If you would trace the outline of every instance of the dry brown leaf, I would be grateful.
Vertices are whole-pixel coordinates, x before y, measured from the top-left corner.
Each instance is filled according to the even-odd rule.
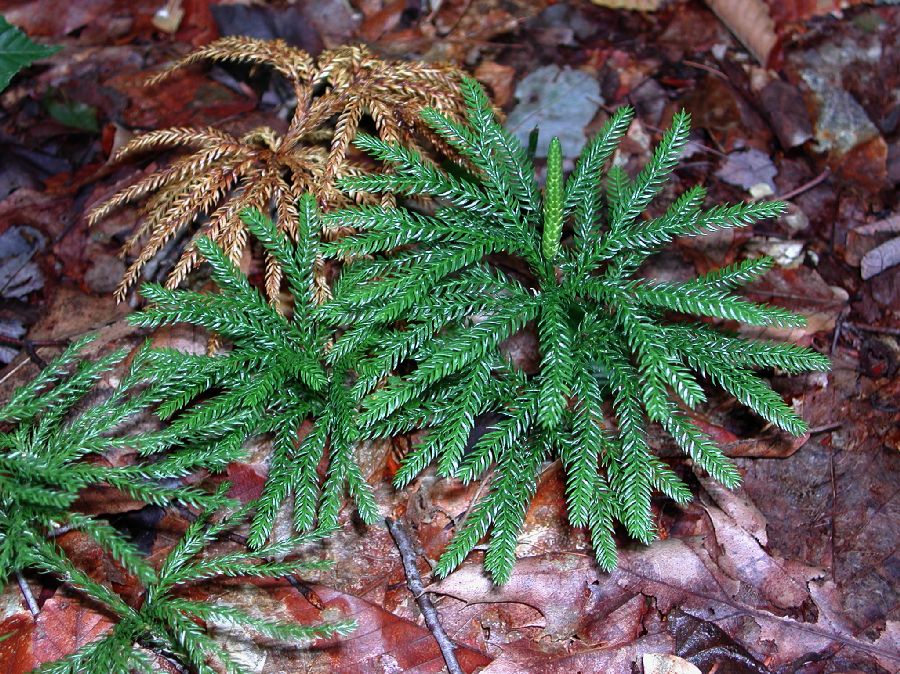
[[[708,5],[719,18],[761,64],[766,64],[777,41],[776,26],[770,14],[768,5],[762,0],[706,0]]]

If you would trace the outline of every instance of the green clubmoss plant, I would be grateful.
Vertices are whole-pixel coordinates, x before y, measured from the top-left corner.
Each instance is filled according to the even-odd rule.
[[[118,466],[104,460],[107,452],[116,449],[132,449],[141,454],[151,454],[144,449],[156,443],[156,432],[121,433],[122,426],[133,416],[148,409],[148,399],[119,388],[103,400],[87,407],[83,402],[96,383],[126,355],[121,350],[92,361],[82,360],[81,352],[92,336],[77,340],[26,385],[17,389],[0,413],[0,582],[34,567],[44,567],[60,554],[51,537],[59,531],[80,530],[94,539],[130,572],[145,581],[152,577],[152,572],[130,541],[103,520],[79,512],[75,506],[79,496],[87,487],[109,485],[136,499],[161,506],[175,501],[196,506],[205,500],[205,493],[187,486],[172,486],[171,479],[182,477],[199,468],[222,469],[230,457],[181,449],[164,456],[148,456],[131,465]]]
[[[269,434],[274,438],[268,475],[251,524],[249,544],[258,549],[269,537],[280,506],[291,497],[296,531],[335,528],[344,490],[348,489],[365,521],[374,522],[379,517],[371,492],[352,454],[358,439],[355,416],[356,403],[347,384],[351,369],[349,359],[333,357],[327,366],[324,359],[333,334],[318,321],[314,272],[318,251],[319,217],[313,196],[307,195],[299,200],[298,244],[294,245],[264,216],[253,210],[243,213],[245,224],[281,266],[294,302],[290,317],[276,310],[212,241],[201,237],[196,245],[207,262],[220,292],[207,294],[184,290],[170,290],[150,283],[141,289],[151,306],[132,317],[132,323],[151,328],[166,324],[184,323],[202,327],[229,343],[228,350],[213,355],[184,353],[173,349],[147,349],[137,357],[136,377],[149,383],[147,395],[161,401],[160,416],[169,419],[169,441],[208,451],[226,446],[237,453],[247,438]],[[316,470],[325,455],[328,459],[327,475],[322,483]],[[304,421],[312,422],[301,438]]]
[[[615,567],[614,523],[619,520],[632,537],[647,543],[656,535],[650,496],[657,490],[682,503],[690,499],[690,490],[647,444],[647,423],[659,424],[696,465],[730,488],[741,479],[734,465],[692,420],[689,411],[705,401],[704,383],[719,386],[765,419],[791,433],[800,435],[807,426],[754,369],[775,368],[791,373],[829,368],[826,357],[794,344],[749,340],[714,328],[712,320],[776,327],[801,326],[805,319],[781,308],[751,302],[734,291],[772,268],[770,257],[746,260],[684,282],[659,281],[641,276],[642,263],[677,237],[694,236],[779,215],[785,206],[777,201],[704,207],[705,191],[700,185],[687,190],[658,218],[643,215],[671,173],[688,138],[689,115],[678,113],[645,167],[632,179],[618,166],[607,167],[633,116],[630,107],[618,110],[584,150],[571,174],[564,180],[559,140],[551,142],[544,192],[537,185],[533,163],[516,139],[498,124],[480,86],[470,79],[463,85],[468,105],[467,123],[459,123],[431,109],[422,114],[431,128],[469,162],[470,170],[448,172],[401,145],[362,135],[355,144],[392,169],[389,173],[344,178],[339,185],[347,191],[431,196],[441,205],[431,214],[372,206],[328,213],[325,224],[356,228],[360,233],[322,246],[326,256],[355,260],[343,273],[321,315],[344,331],[328,355],[337,364],[352,355],[356,377],[351,398],[364,398],[358,425],[363,433],[380,437],[427,427],[427,438],[406,457],[395,481],[401,487],[436,459],[439,474],[471,482],[493,467],[492,482],[438,562],[437,575],[446,576],[491,531],[484,564],[496,582],[506,582],[513,567],[517,538],[544,462],[559,457],[566,471],[568,515],[573,525],[589,527],[601,569]],[[531,324],[536,325],[541,360],[538,373],[528,377],[507,361],[501,345]],[[478,416],[491,412],[501,419],[482,437],[472,437]]]
[[[116,620],[114,627],[99,639],[90,642],[71,655],[39,668],[40,674],[102,674],[158,671],[153,659],[154,654],[174,660],[196,674],[215,674],[222,671],[232,674],[248,673],[214,637],[210,625],[241,626],[269,639],[307,644],[315,638],[349,633],[356,625],[351,619],[310,626],[256,617],[241,608],[220,602],[185,598],[185,588],[218,578],[251,577],[283,577],[301,570],[328,568],[328,562],[274,561],[315,537],[288,539],[277,544],[262,547],[254,553],[239,551],[209,556],[203,551],[225,533],[245,521],[249,507],[245,506],[227,517],[216,519],[212,507],[205,510],[190,526],[145,586],[138,606],[132,606],[106,586],[93,580],[62,557],[48,559],[46,567],[112,614]]]

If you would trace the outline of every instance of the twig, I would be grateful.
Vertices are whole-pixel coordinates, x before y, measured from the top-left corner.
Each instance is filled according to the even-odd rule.
[[[23,345],[23,349],[33,363],[37,366],[39,370],[44,370],[48,364],[40,357],[36,350],[35,345],[26,339]]]
[[[26,580],[20,571],[16,571],[15,574],[20,590],[27,605],[33,617],[37,618],[40,613],[40,609],[36,601]]]
[[[809,434],[817,434],[831,431],[839,429],[845,425],[841,422],[832,423],[814,427],[808,429]]]
[[[432,633],[440,649],[447,667],[449,674],[464,674],[458,663],[454,653],[455,647],[441,625],[437,611],[424,589],[421,578],[415,563],[415,554],[408,536],[401,524],[387,517],[385,523],[399,551],[402,563],[407,579],[407,584],[417,603],[428,627]]]
[[[900,328],[896,328],[862,325],[851,322],[845,322],[845,326],[859,331],[880,334],[885,334],[895,336],[900,336]]]
[[[0,344],[23,348],[27,345],[38,348],[47,347],[62,347],[67,346],[71,343],[71,339],[38,339],[34,340],[17,338],[2,334],[0,334]]]
[[[722,79],[727,82],[730,82],[730,78],[723,72],[719,69],[699,62],[683,59],[681,62],[682,64],[702,70],[714,75]]]
[[[776,197],[779,200],[788,200],[797,196],[813,188],[822,182],[831,175],[830,169],[826,167],[820,174],[811,180],[784,194]]]
[[[850,312],[850,308],[849,305],[842,309],[836,321],[834,332],[832,338],[829,355],[833,357],[836,351],[838,343],[841,337],[846,319]]]
[[[0,334],[0,345],[4,345],[8,346],[21,348],[29,358],[39,369],[43,370],[47,364],[38,354],[36,348],[59,346],[66,346],[70,342],[63,340],[40,340],[20,339],[6,335]]]

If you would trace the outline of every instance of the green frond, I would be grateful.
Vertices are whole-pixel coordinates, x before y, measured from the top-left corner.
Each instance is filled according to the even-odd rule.
[[[675,167],[682,150],[687,142],[690,129],[690,115],[683,110],[674,115],[671,126],[665,133],[660,143],[655,150],[649,163],[627,187],[619,187],[619,192],[613,202],[611,195],[611,204],[613,211],[610,228],[614,234],[624,226],[636,219],[660,190],[665,180]]]
[[[774,263],[773,259],[766,256],[748,259],[725,267],[711,271],[688,282],[689,286],[704,287],[716,290],[727,290],[739,288],[759,278],[771,269]]]
[[[801,327],[805,325],[805,318],[779,307],[754,303],[714,287],[697,285],[690,282],[680,283],[653,282],[633,285],[632,290],[635,299],[644,306],[666,309],[683,313],[737,321],[751,325],[782,327]]]
[[[493,204],[484,190],[475,183],[448,174],[427,161],[416,152],[360,132],[353,143],[376,159],[390,163],[394,172],[387,174],[371,174],[346,177],[337,181],[338,188],[351,193],[362,192],[392,192],[410,195],[426,195],[442,199],[458,207],[484,214],[493,213]]]
[[[81,584],[86,591],[112,603],[103,590],[74,568],[59,550],[44,541],[49,530],[59,527],[77,528],[92,538],[128,571],[144,582],[153,579],[153,571],[129,540],[104,521],[77,511],[77,501],[83,489],[96,485],[109,486],[146,503],[165,505],[180,502],[202,503],[205,495],[191,487],[179,486],[178,481],[191,470],[209,469],[216,459],[186,448],[127,465],[115,465],[105,460],[105,453],[124,447],[158,445],[158,452],[168,447],[154,431],[137,430],[126,421],[152,408],[153,400],[118,388],[87,405],[83,403],[99,380],[122,361],[126,353],[115,350],[92,361],[84,360],[81,350],[92,338],[80,338],[30,383],[14,392],[4,411],[8,430],[0,435],[4,450],[0,459],[0,578],[32,568],[47,570]]]
[[[592,504],[602,492],[608,491],[604,479],[598,474],[600,451],[608,451],[609,441],[604,437],[601,425],[603,417],[603,398],[597,381],[583,362],[577,363],[572,383],[572,392],[575,400],[571,425],[571,433],[560,449],[560,457],[566,472],[566,493],[569,520],[573,526],[585,526],[589,523]]]
[[[476,506],[440,561],[438,574],[445,575],[493,528],[484,565],[499,583],[508,577],[517,533],[533,487],[532,463],[549,452],[562,460],[566,473],[566,496],[571,523],[589,528],[601,569],[615,565],[614,521],[620,520],[633,537],[648,543],[656,534],[649,502],[655,490],[681,503],[691,495],[676,473],[651,453],[646,425],[657,421],[696,463],[727,485],[738,483],[735,468],[683,412],[706,402],[699,375],[784,429],[800,433],[803,424],[751,368],[776,367],[789,372],[827,369],[827,359],[801,347],[743,340],[704,324],[670,322],[668,312],[763,326],[794,327],[804,320],[781,308],[754,303],[732,292],[770,269],[770,259],[744,261],[682,283],[645,280],[638,276],[644,260],[677,237],[698,235],[779,215],[784,205],[776,202],[703,207],[707,192],[699,185],[686,191],[658,218],[641,217],[673,170],[688,139],[690,116],[678,112],[645,167],[631,180],[621,167],[606,167],[634,116],[631,108],[617,110],[583,152],[572,174],[564,181],[560,143],[551,141],[543,196],[538,191],[529,154],[496,120],[490,104],[477,82],[466,80],[462,86],[468,109],[465,121],[429,109],[423,116],[436,135],[457,152],[462,170],[449,175],[411,150],[363,135],[357,145],[390,166],[389,175],[345,179],[345,189],[429,195],[439,203],[433,214],[365,206],[336,213],[331,224],[355,227],[357,234],[325,246],[329,256],[350,259],[321,315],[341,331],[333,350],[333,362],[350,359],[357,378],[352,390],[361,407],[357,429],[371,438],[427,430],[424,440],[409,453],[395,479],[401,487],[436,459],[439,473],[469,482],[495,466],[490,493]],[[535,373],[492,369],[507,341],[535,321],[541,360]],[[497,424],[469,448],[476,416],[489,412],[500,415]],[[563,232],[571,226],[575,235],[562,246]],[[609,431],[603,429],[605,409],[612,412]]]
[[[634,110],[629,106],[624,106],[616,110],[594,138],[586,145],[577,162],[575,169],[566,181],[565,192],[565,212],[574,216],[576,237],[579,246],[590,247],[594,244],[591,232],[600,215],[601,180],[605,164],[612,155],[629,127],[634,116]]]

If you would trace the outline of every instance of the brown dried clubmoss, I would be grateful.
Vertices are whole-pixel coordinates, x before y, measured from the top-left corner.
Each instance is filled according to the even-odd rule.
[[[125,188],[93,208],[88,218],[91,226],[118,207],[148,197],[143,209],[144,219],[123,248],[123,254],[138,252],[115,292],[120,301],[138,279],[144,266],[186,226],[204,220],[166,280],[167,287],[177,287],[201,261],[194,242],[199,235],[211,238],[237,263],[248,244],[248,233],[238,214],[246,207],[272,213],[278,229],[294,239],[296,235],[296,199],[307,191],[315,195],[322,209],[348,205],[349,198],[335,187],[338,178],[359,173],[364,169],[347,155],[363,117],[370,116],[381,139],[417,147],[423,139],[444,151],[448,150],[418,116],[426,106],[456,116],[463,110],[458,71],[450,65],[380,60],[363,46],[349,46],[323,52],[318,59],[279,40],[270,41],[230,36],[213,42],[171,64],[148,82],[154,85],[178,69],[203,61],[265,64],[286,78],[294,90],[298,103],[284,135],[268,127],[259,127],[239,137],[215,128],[175,128],[153,131],[136,137],[117,152],[112,161],[121,162],[148,151],[181,148],[189,151],[166,167]],[[276,260],[266,256],[265,293],[274,302],[281,286],[282,270]],[[322,298],[327,297],[328,289],[321,270],[317,277]],[[357,200],[365,200],[367,195],[354,195]]]

